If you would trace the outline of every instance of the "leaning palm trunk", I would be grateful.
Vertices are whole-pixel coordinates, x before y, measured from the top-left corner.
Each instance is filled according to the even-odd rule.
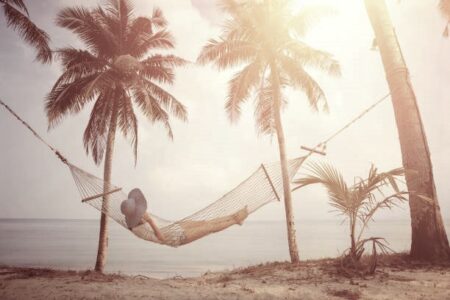
[[[391,94],[399,136],[403,162],[406,171],[406,181],[408,189],[411,193],[409,202],[410,208],[412,230],[411,257],[415,259],[426,260],[444,260],[450,258],[450,249],[439,206],[433,176],[429,150],[415,95],[409,78],[409,74],[394,30],[384,0],[365,0],[366,8],[375,33],[377,43],[379,47]]]
[[[112,109],[111,117],[107,139],[107,143],[105,155],[104,168],[104,186],[103,190],[106,195],[103,197],[102,210],[100,222],[99,237],[98,250],[96,263],[95,270],[99,272],[103,272],[106,261],[107,254],[108,240],[108,216],[103,212],[108,211],[109,205],[109,199],[110,195],[106,194],[110,189],[111,182],[112,164],[113,155],[114,149],[115,137],[117,125],[117,117],[118,113],[117,106],[117,101],[116,98]]]
[[[290,187],[289,176],[287,166],[287,160],[285,150],[285,139],[280,117],[280,112],[278,108],[275,114],[277,115],[275,119],[277,135],[278,142],[283,183],[284,198],[287,229],[289,250],[291,261],[293,263],[299,262],[299,257],[298,248],[296,240],[296,233],[295,226],[292,203],[292,197]]]
[[[279,148],[281,170],[282,174],[284,196],[286,220],[287,227],[288,243],[291,262],[295,263],[299,262],[299,257],[298,248],[296,240],[296,234],[292,203],[292,199],[289,176],[288,172],[285,145],[285,138],[281,120],[280,109],[281,103],[279,79],[274,67],[271,67],[272,76],[274,97],[275,114],[274,118]]]

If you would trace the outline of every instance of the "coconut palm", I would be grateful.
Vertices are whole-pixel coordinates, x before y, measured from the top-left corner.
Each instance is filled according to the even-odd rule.
[[[412,237],[410,256],[415,259],[437,261],[450,260],[450,248],[444,225],[434,182],[433,169],[427,139],[415,93],[409,77],[409,72],[384,0],[365,0],[366,9],[373,28],[385,71],[391,94],[391,98],[394,110],[402,155],[403,165],[406,170],[411,170],[415,172],[407,172],[405,176],[408,190],[414,192],[410,197],[409,202],[411,218]]]
[[[161,123],[165,126],[169,138],[173,136],[168,116],[173,115],[182,120],[186,120],[187,114],[185,107],[159,84],[172,84],[174,80],[174,67],[182,65],[185,61],[173,55],[164,55],[152,53],[157,49],[170,49],[174,47],[174,40],[166,28],[167,23],[159,9],[154,10],[152,17],[134,17],[131,3],[126,0],[108,0],[104,6],[91,9],[76,7],[62,9],[57,16],[57,25],[72,31],[84,42],[86,49],[64,48],[57,50],[58,57],[63,67],[63,72],[54,85],[46,99],[46,110],[50,129],[69,114],[75,114],[81,111],[88,102],[94,102],[88,123],[84,133],[84,144],[87,154],[91,153],[95,163],[100,164],[104,157],[104,168],[105,194],[110,184],[114,143],[117,130],[121,131],[124,136],[129,138],[133,146],[135,159],[137,155],[138,137],[138,122],[135,112],[135,107],[139,108],[150,121]],[[98,253],[95,269],[102,272],[106,260],[107,240],[107,217],[103,213],[101,217]],[[104,209],[108,208],[108,196],[103,199]]]
[[[313,184],[319,184],[326,188],[329,198],[330,205],[349,222],[350,246],[345,257],[354,265],[358,265],[364,251],[364,245],[368,242],[373,242],[374,247],[379,247],[383,252],[386,248],[381,238],[363,238],[364,231],[372,220],[374,215],[379,209],[386,208],[391,208],[400,202],[408,200],[405,196],[409,193],[399,190],[399,182],[404,173],[403,168],[393,169],[389,171],[380,173],[375,166],[371,166],[368,176],[364,179],[358,178],[355,179],[355,184],[351,185],[347,184],[344,179],[342,174],[334,167],[328,164],[309,163],[309,174],[301,178],[294,181],[294,190]],[[385,192],[392,189],[392,193],[386,196]]]
[[[0,0],[6,20],[7,26],[16,30],[23,39],[37,50],[37,54],[36,59],[41,62],[48,63],[52,60],[52,53],[49,47],[49,36],[41,29],[36,26],[29,18],[29,14],[26,6],[22,0]]]
[[[288,0],[273,1],[269,0],[251,1],[224,0],[221,5],[229,17],[224,26],[220,38],[210,40],[204,47],[198,58],[198,62],[203,64],[212,62],[220,69],[224,69],[237,66],[242,66],[241,71],[237,72],[229,82],[228,96],[225,107],[231,121],[236,121],[239,117],[241,105],[255,94],[255,114],[257,130],[262,134],[277,135],[283,180],[285,208],[288,233],[289,249],[292,263],[299,260],[296,241],[286,154],[285,141],[281,117],[281,110],[287,102],[282,91],[287,87],[292,87],[304,91],[312,109],[327,108],[325,94],[317,82],[308,72],[305,68],[314,68],[331,75],[337,75],[340,71],[339,64],[329,53],[310,47],[302,39],[312,24],[329,11],[310,7],[293,14]]]

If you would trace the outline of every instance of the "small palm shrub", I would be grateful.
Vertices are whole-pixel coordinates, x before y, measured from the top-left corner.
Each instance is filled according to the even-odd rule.
[[[384,254],[391,250],[383,238],[378,237],[362,238],[365,230],[377,211],[384,208],[390,209],[402,202],[407,200],[406,196],[408,192],[400,190],[399,184],[404,174],[404,168],[399,168],[384,172],[379,172],[376,167],[372,165],[366,178],[354,178],[354,184],[350,185],[346,183],[342,175],[336,168],[329,164],[325,163],[311,163],[308,167],[310,174],[294,181],[294,190],[313,184],[320,184],[325,187],[328,193],[330,205],[349,222],[350,246],[342,255],[341,266],[347,274],[354,272],[361,274],[370,274],[375,272],[377,261],[377,253],[380,252]],[[368,245],[372,250],[372,254],[368,264],[362,262],[362,257]]]

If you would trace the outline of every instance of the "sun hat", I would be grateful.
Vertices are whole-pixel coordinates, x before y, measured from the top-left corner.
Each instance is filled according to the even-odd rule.
[[[125,216],[125,220],[127,225],[129,229],[136,227],[140,222],[143,216],[147,209],[147,202],[143,194],[140,189],[136,188],[131,190],[128,195],[128,199],[122,201],[121,206],[121,211]]]

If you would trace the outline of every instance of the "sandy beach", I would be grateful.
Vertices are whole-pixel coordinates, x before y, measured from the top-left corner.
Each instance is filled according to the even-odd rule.
[[[200,277],[188,278],[176,277],[162,280],[141,276],[128,276],[117,274],[100,275],[89,271],[82,272],[45,269],[2,267],[0,271],[0,299],[7,299],[206,299],[409,299],[450,299],[450,265],[433,266],[409,263],[397,258],[395,262],[384,263],[373,276],[348,278],[337,272],[335,260],[325,260],[304,262],[298,265],[292,265],[288,263],[270,263],[231,271],[207,273]]]

